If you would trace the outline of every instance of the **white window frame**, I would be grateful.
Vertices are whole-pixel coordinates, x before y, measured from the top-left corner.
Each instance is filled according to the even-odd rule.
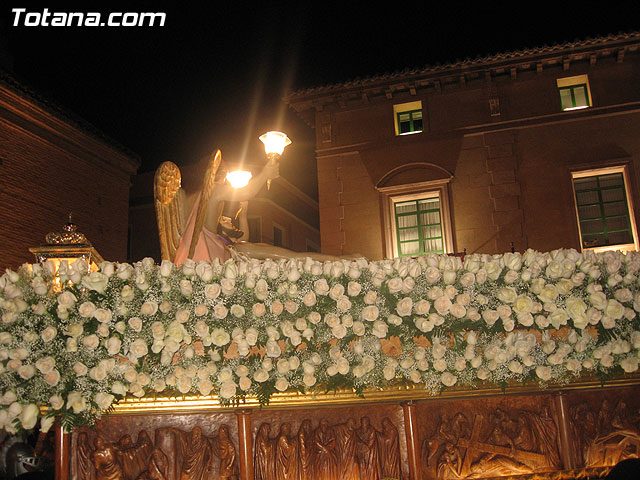
[[[394,258],[398,256],[398,246],[394,204],[399,202],[431,197],[438,197],[440,201],[440,208],[444,253],[449,254],[454,253],[453,233],[448,185],[451,179],[433,181],[386,187],[377,187],[382,197],[383,217],[384,247],[386,258]]]
[[[590,169],[571,171],[571,182],[573,197],[575,215],[578,231],[578,238],[581,251],[589,251],[600,252],[616,250],[619,251],[639,251],[638,235],[635,217],[633,200],[630,191],[629,171],[627,165],[614,166]],[[574,183],[574,179],[602,175],[612,174],[615,173],[622,173],[623,178],[630,225],[633,238],[633,243],[602,246],[596,247],[584,247],[582,238],[576,193]]]
[[[405,103],[393,105],[394,123],[396,136],[402,136],[416,134],[421,133],[425,131],[425,117],[424,113],[422,109],[422,101],[414,101]],[[400,130],[398,122],[398,115],[401,113],[415,111],[417,110],[422,111],[422,121],[423,125],[422,130],[400,133]]]

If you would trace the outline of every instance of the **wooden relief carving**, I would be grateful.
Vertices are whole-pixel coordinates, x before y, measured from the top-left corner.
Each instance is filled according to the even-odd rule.
[[[452,413],[448,413],[446,408],[441,409],[439,415],[432,415],[436,418],[435,427],[428,429],[424,427],[420,434],[421,441],[420,450],[423,463],[423,474],[425,478],[444,478],[451,479],[492,477],[528,474],[562,469],[562,462],[559,455],[558,430],[547,406],[539,412],[521,409],[487,408],[480,411],[476,409],[462,409],[456,405]]]
[[[78,480],[200,480],[214,478],[225,480],[233,480],[239,477],[236,447],[231,440],[228,427],[222,424],[215,435],[205,436],[201,427],[195,426],[189,431],[173,427],[156,428],[154,432],[154,443],[146,430],[139,431],[135,442],[130,434],[124,434],[115,441],[110,441],[99,433],[84,430],[79,432],[76,439],[75,476]]]
[[[583,401],[570,407],[570,414],[574,437],[578,452],[578,456],[586,468],[595,467],[612,466],[623,460],[630,458],[640,458],[640,408],[630,408],[625,398],[617,399],[610,397],[592,402]]]
[[[255,480],[312,480],[376,480],[384,478],[402,479],[400,442],[398,428],[389,418],[384,418],[379,427],[375,427],[368,416],[363,416],[357,421],[353,418],[348,418],[344,423],[330,424],[327,419],[321,419],[315,427],[310,419],[304,419],[295,432],[288,422],[281,423],[277,432],[272,432],[272,425],[268,422],[261,423],[255,436],[254,449],[254,464]]]

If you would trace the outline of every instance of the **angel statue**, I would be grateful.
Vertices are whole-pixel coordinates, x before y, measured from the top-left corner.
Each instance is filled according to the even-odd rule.
[[[268,162],[259,174],[251,179],[245,187],[234,189],[218,172],[222,160],[220,149],[209,158],[200,192],[188,196],[181,185],[181,174],[177,165],[171,162],[163,162],[156,171],[154,182],[154,198],[161,250],[161,258],[181,265],[188,258],[197,262],[202,260],[211,261],[217,257],[221,262],[240,253],[256,258],[293,258],[310,256],[317,260],[334,260],[339,257],[315,253],[297,252],[263,243],[254,243],[246,241],[249,237],[247,214],[248,200],[254,197],[263,186],[279,176],[279,164],[276,160]],[[224,203],[231,201],[240,202],[241,207],[236,216],[239,220],[240,230],[234,226],[231,218],[223,216]]]

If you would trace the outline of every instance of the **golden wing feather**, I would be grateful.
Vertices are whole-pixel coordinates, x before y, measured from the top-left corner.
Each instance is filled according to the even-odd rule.
[[[162,259],[173,261],[182,235],[184,231],[185,219],[185,194],[181,186],[181,174],[177,165],[172,162],[163,162],[156,171],[154,179],[154,199],[160,242]]]
[[[195,222],[194,230],[189,250],[188,258],[192,258],[195,251],[195,248],[206,219],[207,207],[212,193],[215,187],[215,177],[221,161],[221,151],[217,149],[217,152],[211,156],[206,172],[204,176],[203,185],[199,204]]]

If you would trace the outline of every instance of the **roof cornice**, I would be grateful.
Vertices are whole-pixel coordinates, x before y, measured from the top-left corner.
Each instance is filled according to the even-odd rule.
[[[559,58],[566,65],[573,60],[586,59],[594,64],[598,56],[616,54],[621,59],[626,51],[635,51],[640,49],[640,32],[629,32],[553,45],[508,52],[421,68],[411,69],[323,86],[289,92],[285,97],[285,101],[297,110],[294,105],[322,99],[327,99],[334,95],[358,91],[363,92],[384,88],[393,91],[394,84],[410,84],[409,89],[419,87],[426,83],[437,83],[438,78],[456,76],[460,77],[460,81],[464,83],[464,76],[479,71],[508,71],[513,77],[518,67],[524,65],[542,69],[544,62],[556,62]]]

